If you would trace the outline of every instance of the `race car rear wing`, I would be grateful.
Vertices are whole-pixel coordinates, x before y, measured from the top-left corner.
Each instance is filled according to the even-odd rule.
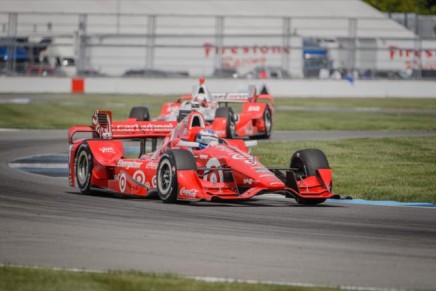
[[[177,121],[138,121],[134,118],[130,118],[124,121],[112,121],[112,112],[104,110],[96,110],[92,118],[92,126],[74,126],[69,129],[68,136],[68,142],[72,145],[74,136],[78,133],[92,133],[93,138],[108,139],[118,139],[151,138],[166,137],[177,125]]]
[[[212,100],[213,101],[220,103],[237,103],[254,102],[258,102],[258,100],[262,99],[270,101],[272,104],[273,100],[273,99],[271,95],[269,95],[267,91],[261,91],[259,96],[257,92],[256,86],[252,85],[251,84],[248,88],[248,92],[242,93],[213,93],[211,94]]]

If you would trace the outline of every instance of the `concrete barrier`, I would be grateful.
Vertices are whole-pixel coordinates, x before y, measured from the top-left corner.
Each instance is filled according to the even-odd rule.
[[[353,83],[343,80],[264,80],[270,90],[271,94],[277,97],[362,97],[385,98],[393,97],[414,98],[436,98],[436,81],[415,81],[381,80],[370,81],[364,80],[358,80]],[[193,87],[199,80],[195,78],[176,79],[117,78],[88,78],[83,80],[83,92],[90,94],[140,94],[155,95],[182,94],[191,93]],[[65,78],[54,78],[50,77],[42,78],[10,77],[2,77],[0,81],[0,93],[71,93],[74,87],[76,92],[80,92],[73,84],[73,79]],[[240,86],[261,83],[261,80],[211,79],[205,80],[210,92],[227,92],[234,91]]]

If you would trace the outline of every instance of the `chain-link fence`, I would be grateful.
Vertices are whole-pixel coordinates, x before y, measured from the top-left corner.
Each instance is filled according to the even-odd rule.
[[[0,72],[5,75],[47,76],[114,76],[137,77],[167,77],[208,76],[224,78],[320,78],[324,79],[353,78],[375,79],[382,78],[397,79],[436,78],[436,39],[421,37],[387,17],[373,18],[322,18],[177,15],[113,14],[92,14],[4,13],[0,15]]]

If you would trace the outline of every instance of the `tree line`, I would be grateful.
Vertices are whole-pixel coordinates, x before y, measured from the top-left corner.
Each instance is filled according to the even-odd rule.
[[[436,15],[436,0],[363,0],[367,3],[371,5],[377,9],[383,12],[395,12],[414,13],[426,15]]]

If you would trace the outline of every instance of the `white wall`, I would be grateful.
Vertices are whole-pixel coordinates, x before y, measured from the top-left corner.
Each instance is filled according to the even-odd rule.
[[[352,84],[345,80],[271,80],[265,82],[269,88],[272,95],[276,97],[374,97],[378,98],[393,97],[424,98],[436,98],[436,81],[391,81],[387,80],[373,81],[356,81]],[[197,84],[198,80],[193,78],[185,79],[152,79],[130,78],[87,78],[85,82],[85,93],[96,94],[180,94],[191,93],[193,86]],[[13,77],[2,77],[0,81],[0,93],[71,93],[71,79],[65,78],[35,78]],[[233,92],[238,86],[243,85],[261,83],[259,80],[209,79],[205,81],[211,92]]]

